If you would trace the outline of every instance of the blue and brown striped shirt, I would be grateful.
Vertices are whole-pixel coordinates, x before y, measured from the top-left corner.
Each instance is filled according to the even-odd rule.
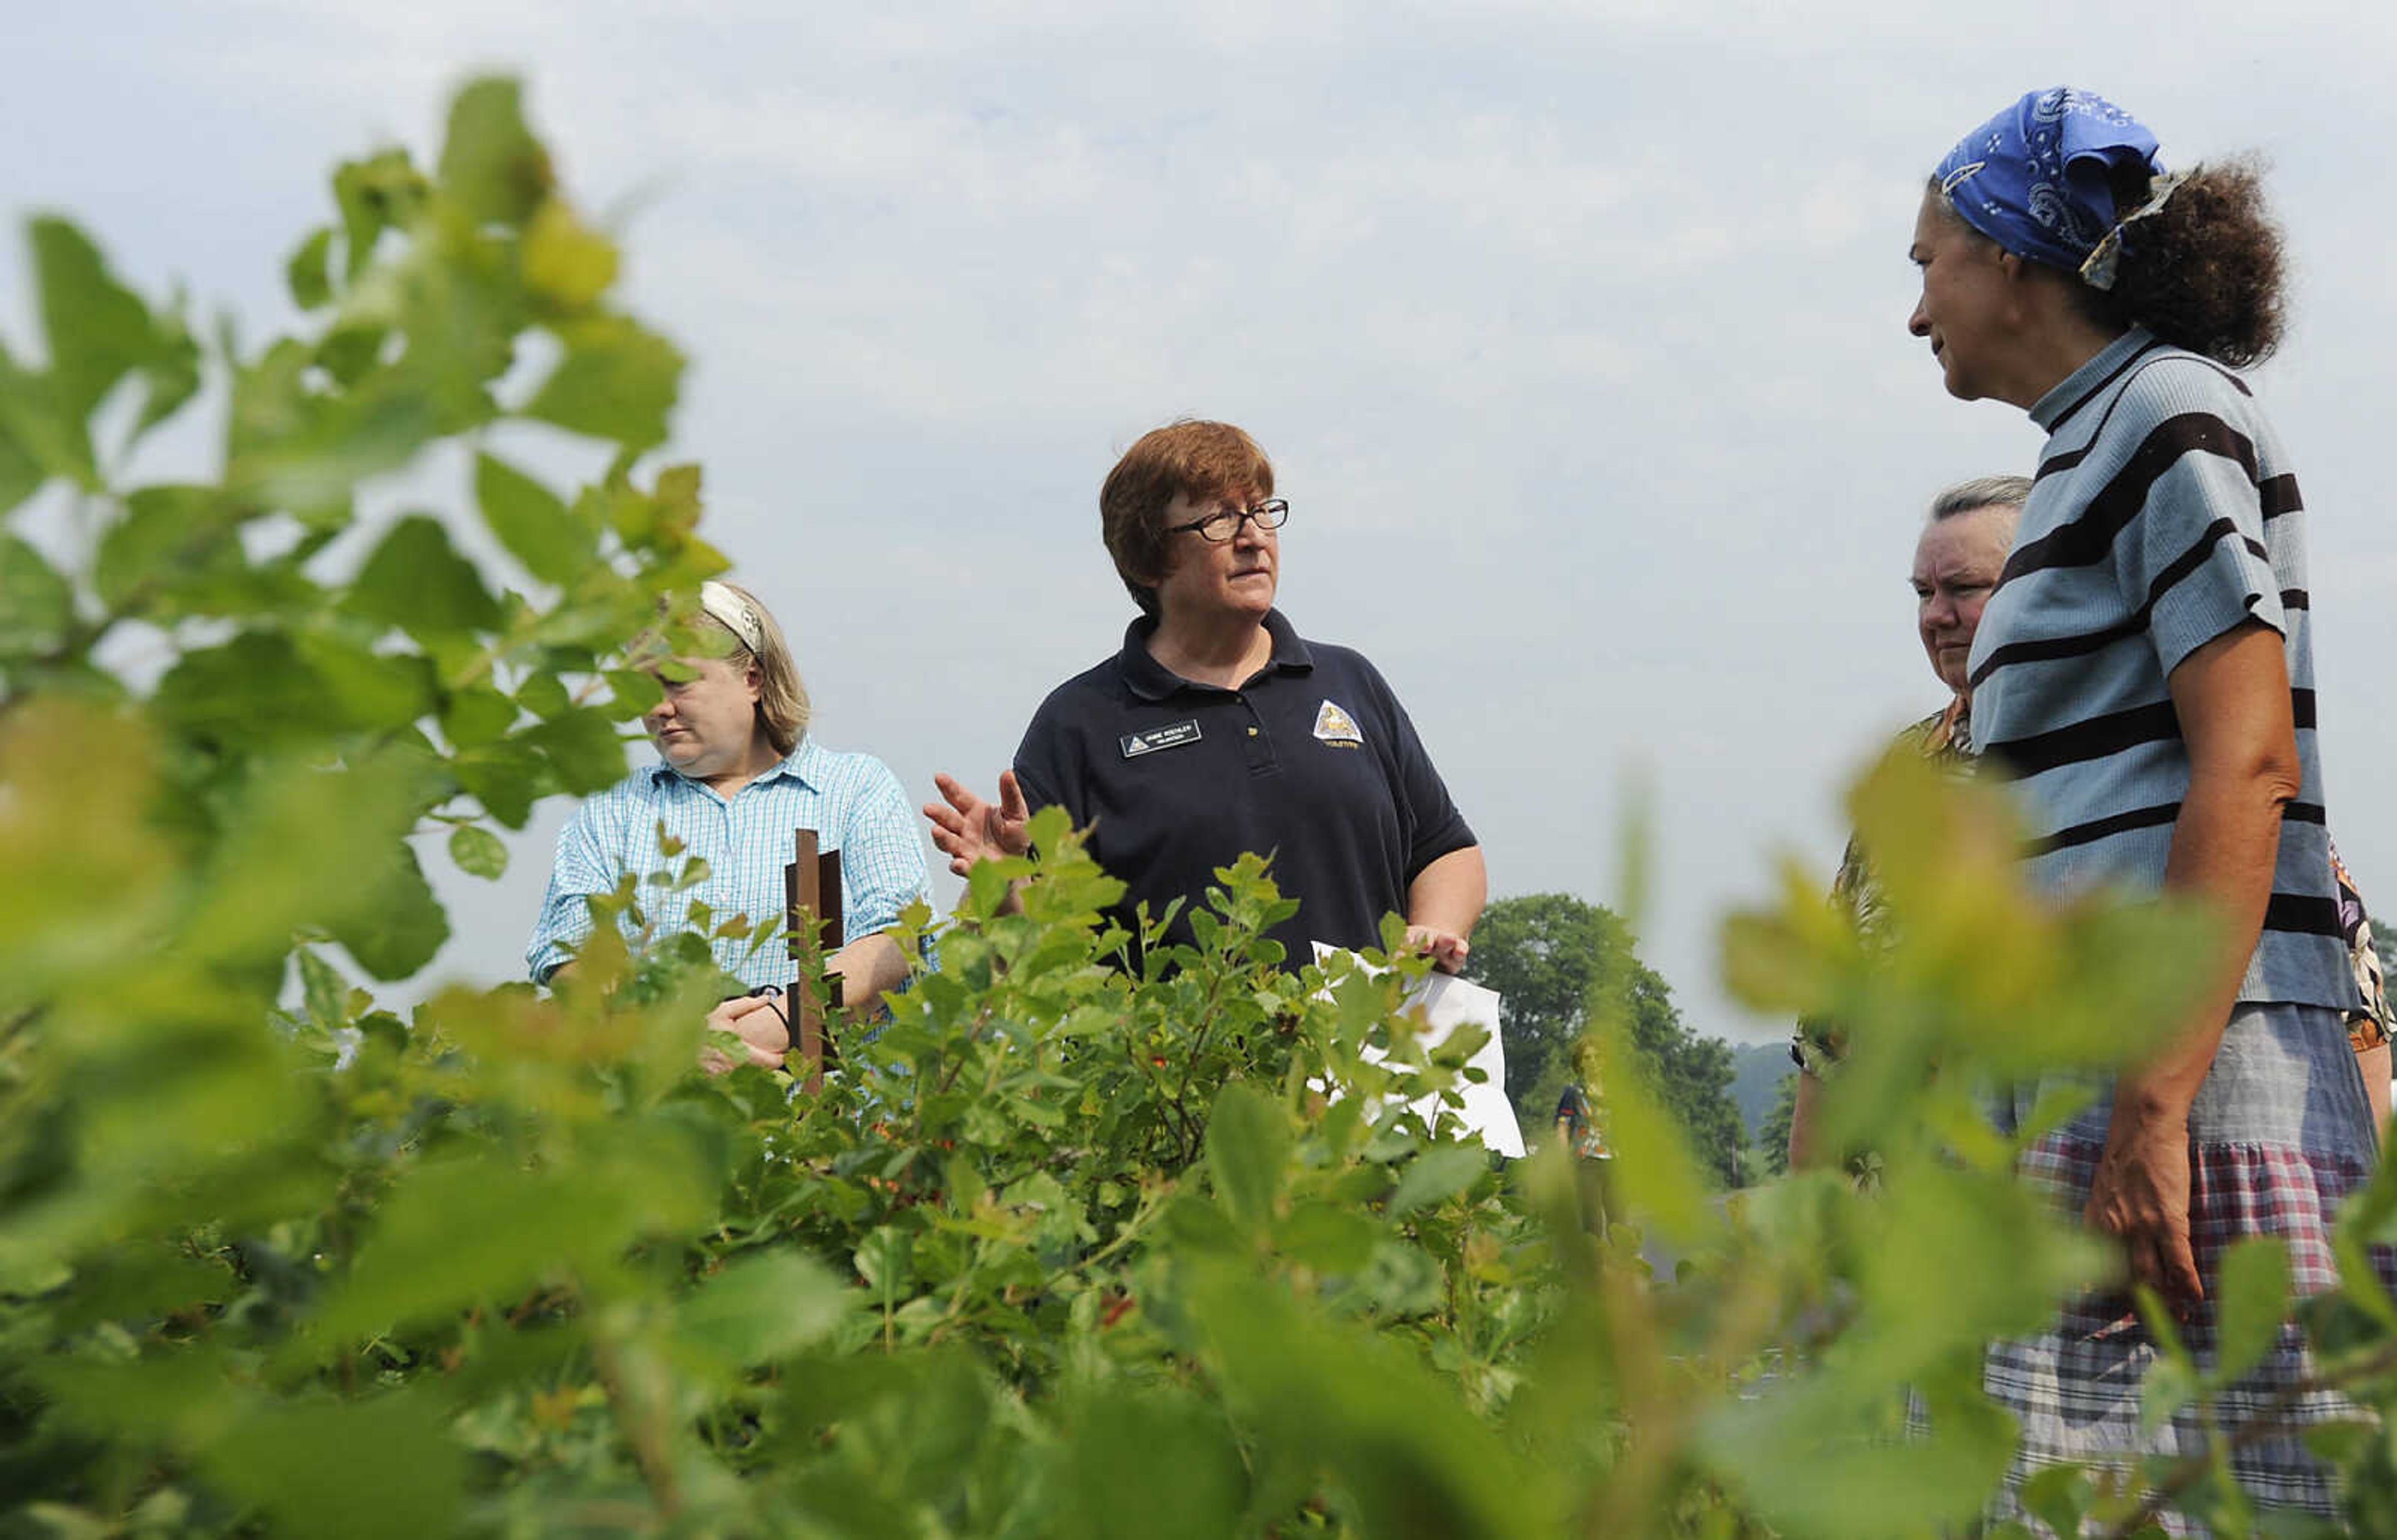
[[[2253,618],[2282,634],[2293,693],[2302,789],[2284,813],[2273,891],[2240,998],[2352,1009],[2358,1001],[2337,924],[2317,738],[2301,497],[2287,458],[2243,381],[2216,363],[2134,328],[2040,399],[2030,414],[2050,434],[2002,579],[1985,609],[1972,653],[1973,715],[1981,752],[2015,780],[2033,838],[2029,864],[2035,886],[2064,897],[2109,885],[2137,892],[2160,888],[2190,770],[2166,678],[2191,651]]]

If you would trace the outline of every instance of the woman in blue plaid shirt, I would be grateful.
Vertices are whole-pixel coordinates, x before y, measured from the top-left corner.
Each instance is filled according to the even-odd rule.
[[[784,867],[796,828],[810,828],[842,857],[844,939],[827,965],[843,977],[845,998],[864,1010],[906,980],[907,961],[887,931],[908,904],[930,896],[927,868],[910,804],[896,776],[874,757],[828,750],[808,736],[809,701],[783,632],[755,596],[731,583],[704,583],[694,628],[724,634],[722,653],[682,659],[691,676],[663,681],[663,698],[643,719],[661,758],[581,806],[561,835],[546,897],[528,953],[528,967],[538,983],[552,979],[594,929],[589,898],[612,893],[628,875],[642,885],[642,906],[654,916],[701,903],[717,922],[738,914],[751,920],[747,936],[714,936],[717,966],[751,988],[789,985],[796,971],[784,945]],[[753,1064],[777,1068],[790,1045],[783,1007],[775,995],[736,996],[712,1012],[709,1025],[740,1037]],[[672,890],[652,877],[696,859],[705,875]],[[709,1068],[728,1068],[731,1061],[711,1049]],[[679,854],[668,861],[661,838],[678,842]]]

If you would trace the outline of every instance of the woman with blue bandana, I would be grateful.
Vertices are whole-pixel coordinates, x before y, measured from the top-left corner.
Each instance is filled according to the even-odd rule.
[[[2226,928],[2219,954],[2200,961],[2204,995],[2163,1049],[2123,1072],[2074,1120],[2027,1145],[2022,1173],[2122,1250],[2128,1276],[2162,1293],[2203,1361],[2213,1356],[2216,1270],[2225,1250],[2252,1234],[2281,1238],[2301,1294],[2334,1285],[2328,1230],[2337,1205],[2368,1178],[2376,1136],[2343,1016],[2359,1006],[2330,873],[2309,625],[2303,500],[2289,459],[2239,373],[2271,354],[2282,331],[2282,252],[2253,167],[2235,163],[2168,174],[2150,130],[2103,99],[2064,87],[2028,94],[1954,146],[1930,181],[1912,240],[1922,286],[1909,329],[1928,341],[1951,395],[2022,408],[2049,435],[1999,585],[1988,602],[1967,663],[1977,750],[2010,777],[2034,837],[2027,865],[2034,886],[2063,900],[2098,888],[2174,893],[2210,905]],[[2194,1418],[2142,1431],[2138,1394],[2156,1348],[2123,1292],[2070,1302],[2044,1335],[1991,1346],[1986,1387],[2021,1419],[2022,1443],[2002,1507],[2032,1469],[2065,1460],[2112,1464],[2198,1447]],[[2218,1402],[2224,1423],[2306,1423],[2341,1414],[2337,1397],[2304,1390],[2309,1359],[2290,1328],[2260,1368]],[[2297,1439],[2285,1437],[2236,1451],[2234,1474],[2256,1503],[2331,1513],[2336,1494]],[[2019,1127],[2042,1088],[2028,1086],[2000,1116]]]

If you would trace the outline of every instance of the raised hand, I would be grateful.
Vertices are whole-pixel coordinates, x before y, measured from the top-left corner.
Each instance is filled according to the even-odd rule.
[[[944,801],[926,804],[922,810],[932,826],[931,837],[936,848],[950,858],[950,872],[963,877],[982,859],[1025,854],[1029,848],[1028,824],[1029,809],[1012,770],[1000,773],[997,803],[984,800],[948,774],[937,774],[934,781]]]

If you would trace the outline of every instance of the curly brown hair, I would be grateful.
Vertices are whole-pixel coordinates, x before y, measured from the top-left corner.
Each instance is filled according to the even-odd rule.
[[[2115,285],[2109,291],[2083,290],[2099,315],[2112,322],[2142,326],[2166,342],[2198,352],[2233,368],[2246,368],[2269,358],[2283,339],[2285,322],[2283,236],[2266,208],[2261,162],[2252,156],[2194,167],[2157,210],[2126,228]],[[2148,200],[2148,178],[2141,168],[2116,189],[2118,208],[2134,209]]]

